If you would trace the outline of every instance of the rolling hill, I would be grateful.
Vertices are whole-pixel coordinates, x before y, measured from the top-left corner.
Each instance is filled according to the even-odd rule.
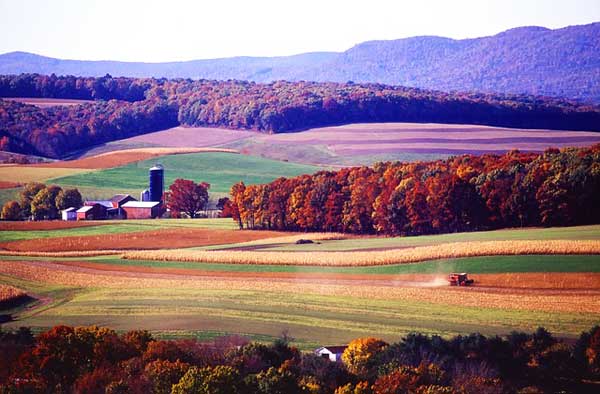
[[[600,22],[552,30],[541,27],[520,27],[487,37],[458,40],[443,37],[425,36],[383,41],[372,41],[361,43],[343,52],[319,52],[280,57],[240,57],[160,63],[64,60],[22,52],[14,52],[0,55],[0,74],[38,73],[63,75],[102,76],[108,73],[115,76],[211,79],[236,79],[264,82],[279,80],[297,81],[301,80],[343,82],[373,82],[446,91],[476,91],[480,92],[543,95],[600,103],[600,26]]]

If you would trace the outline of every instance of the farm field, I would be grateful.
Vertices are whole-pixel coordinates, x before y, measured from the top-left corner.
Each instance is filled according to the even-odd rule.
[[[501,153],[514,149],[525,151],[542,151],[549,147],[586,146],[600,142],[600,136],[593,132],[518,129],[471,125],[405,123],[375,123],[371,124],[356,124],[310,129],[306,131],[268,135],[250,131],[213,128],[193,128],[179,127],[104,144],[86,152],[85,156],[116,150],[145,147],[218,147],[231,148],[246,154],[299,163],[339,166],[358,165],[369,165],[378,161],[398,160],[402,161],[433,160],[463,153]]]
[[[147,187],[148,179],[148,169],[158,162],[165,166],[165,184],[169,185],[177,178],[192,179],[196,181],[203,181],[211,184],[210,193],[228,193],[231,186],[241,180],[248,184],[268,182],[282,176],[294,176],[302,174],[315,172],[323,168],[314,166],[282,162],[263,158],[230,153],[214,152],[208,153],[200,153],[163,156],[159,158],[142,161],[115,168],[97,171],[80,176],[76,175],[50,179],[49,182],[61,185],[75,187],[112,188],[122,190],[130,190],[131,194],[136,194]]]
[[[282,176],[288,177],[319,171],[321,167],[283,162],[257,157],[236,154],[234,150],[222,148],[142,148],[117,152],[107,153],[75,160],[29,165],[10,165],[0,166],[0,178],[4,183],[0,188],[0,205],[11,199],[18,199],[20,185],[33,181],[57,184],[62,187],[77,187],[86,199],[105,199],[115,194],[124,193],[136,196],[148,186],[148,169],[160,161],[165,167],[165,181],[167,186],[177,178],[182,178],[208,182],[211,186],[210,192],[213,199],[226,195],[233,184],[242,180],[247,183],[265,183]]]
[[[558,336],[574,337],[600,320],[600,254],[559,255],[506,255],[430,260],[417,263],[363,266],[266,265],[171,261],[148,259],[122,259],[121,253],[91,257],[29,256],[25,252],[18,256],[0,256],[0,284],[17,287],[38,300],[10,311],[16,320],[7,324],[9,328],[27,325],[42,329],[57,324],[99,324],[122,330],[144,327],[163,337],[206,337],[231,333],[247,335],[252,338],[273,338],[286,328],[302,349],[308,350],[324,343],[343,343],[355,337],[377,334],[388,341],[412,331],[450,335],[470,333],[503,334],[515,330],[530,330],[543,325]],[[320,253],[363,251],[367,253],[414,246],[429,247],[460,244],[477,245],[482,242],[509,242],[536,240],[546,243],[580,241],[600,246],[600,226],[538,229],[519,229],[472,233],[400,238],[362,237],[339,240],[319,240],[320,234],[271,234],[266,232],[233,230],[235,223],[230,219],[162,220],[94,223],[87,227],[71,227],[57,224],[55,230],[39,224],[0,224],[0,236],[3,242],[20,242],[33,256],[36,245],[64,244],[67,239],[126,237],[130,234],[143,239],[149,234],[173,231],[185,244],[186,234],[194,234],[187,239],[197,247],[182,250],[210,252],[202,244],[207,238],[220,249],[229,244],[267,254],[298,254],[297,248],[324,248]],[[455,271],[466,271],[476,280],[476,286],[467,288],[449,288],[444,275]],[[295,246],[294,240],[300,237],[313,239],[319,243]],[[257,239],[246,242],[239,238],[256,235]],[[135,247],[135,241],[125,238],[124,244]],[[100,250],[106,245],[92,242]],[[28,236],[29,232],[37,234],[36,240]]]

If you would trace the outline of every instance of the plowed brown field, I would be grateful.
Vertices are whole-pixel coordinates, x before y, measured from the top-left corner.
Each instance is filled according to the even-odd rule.
[[[20,183],[9,181],[0,181],[0,189],[6,189],[20,187],[21,185]]]
[[[155,157],[167,155],[192,153],[211,152],[216,152],[239,153],[235,150],[216,148],[171,147],[169,148],[144,148],[130,149],[100,154],[98,155],[70,161],[58,161],[50,163],[33,164],[27,166],[35,167],[58,168],[100,169],[112,168],[128,164],[134,162],[145,160]]]
[[[288,236],[288,233],[269,231],[248,231],[222,230],[195,228],[171,228],[149,231],[114,234],[108,234],[89,236],[79,236],[23,240],[0,243],[0,248],[10,251],[43,252],[110,250],[120,249],[125,250],[179,248],[247,242],[261,239]]]
[[[211,276],[199,277],[167,274],[102,271],[85,267],[68,266],[49,262],[25,262],[5,261],[0,263],[0,272],[6,275],[13,276],[28,280],[72,286],[91,287],[157,289],[182,288],[194,288],[210,290],[235,290],[324,295],[370,299],[382,299],[416,301],[458,306],[556,312],[600,313],[600,290],[560,290],[528,289],[497,291],[477,287],[461,288],[416,286],[386,285],[371,281],[343,281],[324,278],[305,280],[294,278],[268,278],[218,277]]]

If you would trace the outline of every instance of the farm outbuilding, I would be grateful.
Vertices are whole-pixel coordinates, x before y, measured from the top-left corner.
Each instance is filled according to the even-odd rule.
[[[321,347],[315,350],[314,353],[319,356],[323,358],[327,359],[333,362],[341,362],[341,357],[344,351],[346,350],[347,346],[324,346],[326,347]]]
[[[125,213],[126,218],[131,219],[147,219],[160,217],[162,213],[162,206],[161,202],[157,201],[129,201],[122,206],[122,208]]]
[[[82,207],[76,211],[77,220],[101,220],[107,218],[107,209],[103,204],[96,203],[92,205],[86,205]]]
[[[115,194],[110,200],[111,203],[113,208],[120,208],[126,203],[130,201],[137,201],[135,198],[128,194]]]
[[[77,209],[73,207],[71,207],[66,209],[62,210],[61,214],[63,222],[64,221],[73,221],[77,220]]]

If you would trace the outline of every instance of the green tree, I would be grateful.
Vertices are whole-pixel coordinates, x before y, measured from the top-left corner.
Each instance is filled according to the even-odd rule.
[[[36,220],[47,219],[56,219],[58,216],[58,210],[56,207],[56,197],[62,189],[59,186],[51,185],[39,191],[35,196],[31,202],[31,213],[35,218]]]
[[[47,186],[43,184],[38,182],[33,182],[25,185],[20,193],[20,205],[23,211],[24,217],[28,217],[32,214],[31,209],[31,203],[34,198],[40,191]]]
[[[9,201],[2,206],[1,217],[4,220],[18,220],[22,219],[22,210],[20,204],[16,201]]]
[[[81,195],[78,189],[66,189],[62,190],[57,194],[55,202],[56,208],[59,210],[63,210],[72,207],[76,208],[80,208],[83,204],[83,200]]]

